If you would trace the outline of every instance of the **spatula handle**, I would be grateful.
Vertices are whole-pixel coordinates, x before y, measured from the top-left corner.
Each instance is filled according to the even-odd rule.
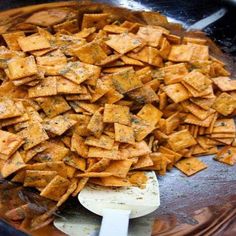
[[[101,227],[100,229],[99,236],[127,236],[128,234],[129,216],[131,211],[130,210],[110,209],[104,209],[103,212],[103,217]]]

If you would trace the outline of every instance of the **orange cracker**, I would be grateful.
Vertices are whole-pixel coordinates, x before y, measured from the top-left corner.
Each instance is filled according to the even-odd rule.
[[[14,80],[19,79],[24,77],[29,76],[35,75],[38,71],[36,66],[35,61],[33,56],[29,56],[29,57],[22,58],[18,57],[19,58],[14,58],[8,61],[9,78],[12,80]]]
[[[118,160],[116,161],[111,161],[109,165],[104,171],[105,172],[111,173],[112,175],[117,177],[124,178],[126,177],[132,164],[132,161],[130,160]]]
[[[190,124],[192,124],[204,127],[209,127],[215,116],[215,114],[212,114],[208,116],[205,120],[202,120],[191,114],[188,114],[185,119],[184,122]]]
[[[154,126],[158,123],[161,118],[163,114],[161,111],[151,104],[147,104],[145,105],[144,105],[142,109],[137,113],[137,116],[151,124],[155,125]]]
[[[104,42],[108,45],[108,46],[112,48],[116,51],[122,54],[124,54],[134,49],[142,44],[141,40],[136,36],[130,33],[122,33],[124,34],[114,35],[109,35],[109,37],[107,41]]]
[[[22,50],[22,51],[27,52],[37,50],[46,49],[51,47],[50,43],[49,42],[45,37],[38,35],[34,35],[30,36],[17,38],[19,39],[17,40],[19,45]]]
[[[132,67],[130,68],[129,68],[113,74],[112,77],[112,81],[115,88],[118,92],[122,94],[135,89],[142,86],[143,85],[141,81],[138,77],[135,76],[135,72]]]
[[[50,199],[56,201],[60,200],[60,199],[67,190],[69,186],[70,183],[69,180],[66,179],[58,175],[54,177],[42,191],[39,195]]]
[[[128,126],[127,126],[117,123],[114,124],[115,130],[115,141],[118,141],[119,142],[133,144],[135,141],[133,128]]]
[[[25,167],[26,166],[19,152],[15,152],[3,165],[1,169],[1,174],[3,178],[5,178],[12,174],[12,173],[16,172],[21,169]]]
[[[179,83],[175,83],[177,84],[172,84],[168,85],[163,88],[164,92],[176,103],[186,100],[190,97],[189,93],[188,92],[185,88],[184,86]]]
[[[236,90],[236,82],[235,80],[231,80],[229,77],[225,77],[221,76],[222,77],[217,77],[212,79],[214,83],[215,84],[216,84],[218,88],[222,91],[226,92],[227,91],[231,91]]]
[[[204,75],[196,70],[192,70],[189,74],[185,75],[183,79],[184,81],[195,89],[200,92],[208,88],[209,85],[213,82]]]
[[[22,138],[18,135],[8,132],[1,130],[0,131],[0,153],[5,155],[8,156],[12,155],[20,146],[24,143]]]
[[[189,45],[173,45],[170,51],[168,58],[170,61],[181,62],[187,62],[191,60],[192,58],[194,48]]]
[[[57,93],[57,82],[56,77],[50,76],[51,77],[44,78],[44,79],[40,81],[40,83],[33,87],[28,89],[28,94],[30,98],[38,97],[49,96],[56,95]]]
[[[214,102],[213,106],[211,107],[221,114],[225,116],[226,116],[232,113],[236,106],[236,101],[232,96],[227,93],[223,92],[218,96]]]
[[[197,143],[195,139],[192,136],[189,131],[185,129],[174,133],[169,136],[168,143],[174,151],[178,151],[196,144]]]
[[[43,128],[43,126],[38,122],[29,122],[29,126],[18,133],[18,135],[24,139],[25,140],[24,147],[23,145],[24,150],[27,150],[35,146],[48,139],[49,138],[47,134]]]
[[[160,68],[160,71],[163,75],[165,84],[170,84],[177,83],[182,81],[184,76],[186,76],[188,74],[188,70],[185,63],[178,63],[173,65],[162,67],[164,68]]]
[[[101,135],[103,131],[104,127],[103,119],[103,115],[101,114],[99,110],[95,112],[91,118],[88,124],[87,129],[91,131],[95,137],[99,138]]]
[[[130,125],[130,120],[129,107],[125,106],[118,105],[112,104],[105,104],[103,119],[104,122],[111,123],[119,123],[125,125]]]
[[[179,162],[175,164],[175,167],[179,169],[181,171],[188,176],[190,176],[208,167],[207,166],[207,165],[200,160],[196,158],[189,158],[181,160]]]
[[[212,133],[234,133],[236,130],[234,119],[218,119],[214,124],[213,130]]]
[[[15,50],[17,51],[21,49],[19,45],[17,40],[21,37],[24,37],[25,35],[23,31],[15,31],[17,32],[6,33],[2,35],[7,45],[10,50]]]

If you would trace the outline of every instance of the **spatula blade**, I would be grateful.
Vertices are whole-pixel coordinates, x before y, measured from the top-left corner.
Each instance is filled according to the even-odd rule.
[[[142,189],[138,187],[124,187],[114,188],[97,186],[92,184],[87,185],[81,192],[78,197],[81,204],[86,208],[92,212],[98,215],[102,215],[104,209],[108,208],[113,209],[118,209],[131,210],[130,219],[135,218],[143,216],[148,214],[154,211],[159,207],[160,203],[159,187],[157,178],[155,172],[151,171],[152,172],[145,172],[145,174],[148,178],[146,185],[146,187]]]

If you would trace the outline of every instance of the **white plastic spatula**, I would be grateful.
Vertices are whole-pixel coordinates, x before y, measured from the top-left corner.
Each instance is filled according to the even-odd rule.
[[[145,188],[132,187],[112,188],[97,186],[93,185],[89,185],[83,189],[80,193],[78,197],[81,204],[86,208],[92,212],[103,217],[102,224],[100,229],[99,236],[128,236],[128,231],[129,219],[140,217],[148,214],[154,211],[158,208],[160,204],[159,189],[158,181],[156,177],[155,172],[151,171],[152,172],[144,172],[148,178]]]

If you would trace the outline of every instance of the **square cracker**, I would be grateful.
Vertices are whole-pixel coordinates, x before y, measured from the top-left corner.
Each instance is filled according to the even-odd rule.
[[[102,148],[110,150],[110,148],[111,150],[114,144],[114,139],[106,135],[102,135],[98,138],[91,136],[87,137],[85,141],[85,145],[86,144],[90,146],[93,146]]]
[[[220,77],[212,78],[214,84],[222,91],[231,91],[236,90],[236,82],[235,80],[231,80],[229,77],[225,77],[221,76]]]
[[[46,115],[50,118],[54,117],[71,109],[71,108],[64,98],[61,96],[50,96],[52,97],[37,98],[36,100],[41,108],[42,108]]]
[[[87,158],[88,154],[88,148],[89,148],[85,143],[85,142],[84,138],[81,137],[76,130],[75,130],[72,136],[71,141],[71,149],[72,151],[76,151],[79,155],[85,158]]]
[[[55,201],[59,201],[62,196],[67,190],[70,184],[69,180],[58,175],[54,177],[42,191],[39,195],[50,199]]]
[[[138,141],[142,141],[146,136],[152,132],[155,128],[154,124],[140,118],[138,116],[132,115],[131,119],[132,127],[134,131],[135,140]]]
[[[188,84],[198,91],[200,92],[206,89],[213,82],[204,75],[196,70],[192,70],[192,71],[185,76],[184,76],[183,80]]]
[[[23,145],[24,150],[28,150],[33,147],[50,138],[48,136],[47,134],[43,128],[43,126],[38,122],[34,122],[30,121],[28,127],[19,132],[18,135],[22,137],[25,141],[24,146]]]
[[[161,118],[163,114],[162,112],[153,105],[151,104],[145,104],[142,108],[137,114],[137,116],[151,124],[155,125],[154,126],[158,123]]]
[[[133,128],[128,126],[123,125],[116,123],[114,124],[115,130],[115,140],[119,142],[133,144],[135,141]]]
[[[187,129],[185,129],[174,133],[169,136],[168,143],[170,146],[174,151],[178,151],[189,147],[194,145],[198,143],[196,141]]]
[[[45,37],[38,35],[32,35],[25,37],[21,37],[17,40],[19,45],[22,50],[22,51],[26,52],[38,50],[50,48],[51,46],[49,42]]]
[[[33,87],[28,89],[28,94],[29,98],[42,97],[56,95],[57,93],[57,80],[56,76],[50,76],[41,80],[40,83]]]
[[[121,178],[125,178],[127,175],[129,171],[132,164],[132,161],[130,160],[118,160],[114,161],[111,161],[109,166],[103,171],[106,172],[113,174],[111,175],[113,176],[119,177]]]
[[[109,37],[107,41],[105,41],[106,44],[113,49],[118,52],[122,54],[124,54],[136,48],[142,44],[142,43],[141,39],[134,35],[130,33],[122,33],[124,34],[113,35],[109,35]]]
[[[73,51],[74,55],[79,58],[82,62],[90,64],[98,64],[102,61],[107,58],[107,55],[100,45],[96,42],[91,42],[84,45]]]
[[[200,160],[196,158],[189,158],[181,160],[179,162],[175,164],[175,167],[179,169],[181,171],[188,176],[190,176],[208,167],[207,166],[207,165]]]
[[[73,120],[68,118],[67,116],[59,115],[49,120],[45,120],[43,123],[43,127],[45,130],[50,132],[56,135],[61,135],[75,124],[77,123],[77,122]]]
[[[129,108],[128,106],[124,106],[112,104],[105,104],[103,119],[104,122],[111,123],[119,123],[125,125],[130,125],[130,119]]]
[[[73,82],[61,76],[56,76],[57,84],[57,92],[60,94],[87,94],[87,90],[86,87],[84,87]]]
[[[205,61],[203,60],[208,60],[209,58],[209,47],[206,45],[201,45],[194,43],[190,43],[190,42],[186,44],[193,48],[193,52],[191,57],[191,61],[200,60]]]
[[[139,60],[143,62],[147,63],[154,66],[161,67],[163,66],[163,61],[161,56],[160,55],[159,51],[155,48],[148,46],[144,46],[140,51],[136,52],[132,52],[128,53],[128,56],[134,59]]]
[[[16,172],[21,169],[25,167],[26,166],[19,152],[15,152],[3,165],[1,169],[1,174],[3,178],[5,178],[12,174],[12,173]]]
[[[8,132],[1,130],[0,131],[0,153],[5,155],[9,156],[15,152],[23,143],[23,139],[18,135]]]
[[[99,138],[101,135],[103,131],[104,127],[103,119],[103,115],[101,114],[99,110],[97,110],[93,115],[90,120],[88,124],[87,129],[91,131],[95,137]]]
[[[160,43],[162,38],[162,31],[157,28],[153,27],[149,25],[148,25],[144,27],[139,27],[139,29],[137,33],[138,36],[146,41],[150,46],[155,47],[159,46]]]
[[[234,119],[219,119],[215,121],[214,126],[212,132],[213,133],[234,133],[236,129],[235,124],[235,123]]]
[[[175,83],[177,84],[171,84],[164,87],[163,88],[164,92],[176,103],[178,103],[188,99],[190,96],[188,92],[185,87],[181,84],[179,83]]]
[[[227,93],[223,92],[216,98],[212,107],[214,109],[221,114],[225,116],[226,116],[232,113],[236,107],[236,101],[232,96]]]
[[[15,31],[17,32],[6,33],[2,35],[7,45],[10,50],[18,51],[22,49],[20,47],[17,40],[21,37],[25,37],[25,35],[23,31]]]
[[[130,91],[140,87],[143,85],[141,79],[136,76],[135,77],[135,72],[132,67],[127,69],[113,74],[112,77],[112,81],[115,88],[119,93],[123,94]]]
[[[170,51],[168,58],[170,61],[181,62],[189,62],[191,60],[193,53],[193,47],[192,47],[189,45],[173,45]]]
[[[9,78],[12,80],[20,79],[21,78],[34,75],[38,72],[34,57],[32,56],[28,56],[30,57],[26,57],[22,58],[23,57],[14,58],[8,61]]]
[[[164,81],[166,85],[180,82],[182,81],[184,76],[188,74],[188,70],[186,66],[186,63],[177,63],[177,64],[166,66],[162,68],[159,69],[159,70],[163,76],[164,77]]]
[[[86,28],[95,27],[98,29],[102,29],[106,24],[107,26],[109,14],[105,13],[100,13],[98,14],[83,14],[82,24],[81,27],[82,29]]]
[[[17,108],[17,106],[15,102],[11,99],[7,97],[0,97],[0,119],[6,119],[21,116],[22,114],[21,110]]]
[[[188,114],[185,119],[184,122],[186,123],[195,125],[203,127],[209,127],[214,119],[215,115],[215,113],[214,113],[210,115],[206,118],[207,119],[202,120],[192,114]]]
[[[24,183],[24,187],[35,187],[44,188],[57,174],[57,172],[56,171],[40,170],[26,170],[25,174]]]
[[[69,62],[63,69],[59,71],[59,74],[65,77],[73,82],[77,84],[79,84],[85,81],[86,80],[94,80],[96,81],[100,75],[101,69],[100,67],[76,61],[77,62]]]

